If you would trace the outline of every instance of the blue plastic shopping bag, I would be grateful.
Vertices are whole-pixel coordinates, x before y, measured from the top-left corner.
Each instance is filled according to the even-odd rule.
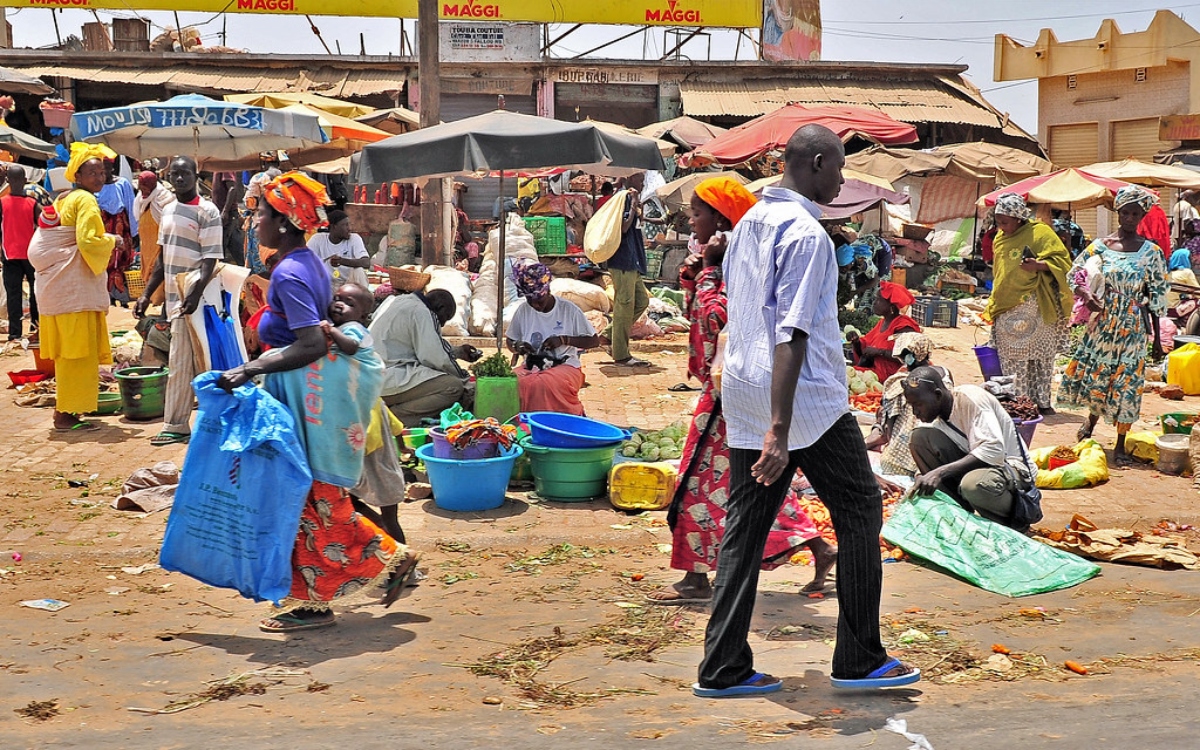
[[[163,541],[159,562],[164,569],[180,572],[214,586],[235,589],[249,599],[278,602],[288,595],[292,579],[291,557],[302,508],[313,480],[305,456],[296,436],[293,417],[276,399],[254,385],[243,385],[230,394],[215,384],[220,372],[212,371],[199,375],[193,383],[199,402],[198,414]]]

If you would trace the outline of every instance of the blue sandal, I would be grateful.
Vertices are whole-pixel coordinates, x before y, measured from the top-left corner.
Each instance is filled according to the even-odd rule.
[[[713,698],[722,698],[748,696],[773,693],[782,690],[782,681],[778,678],[762,673],[756,673],[741,683],[725,688],[703,688],[697,683],[693,684],[692,689],[694,695],[698,697]]]
[[[892,656],[881,666],[864,677],[855,679],[847,679],[831,678],[832,687],[842,689],[872,689],[896,687],[912,684],[920,680],[920,669],[910,668],[908,672],[895,676],[887,677],[883,676],[898,667],[908,667]]]

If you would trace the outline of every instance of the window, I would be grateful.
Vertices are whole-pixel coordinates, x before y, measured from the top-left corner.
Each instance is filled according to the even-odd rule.
[[[1147,78],[1147,69],[1143,67],[1135,69],[1135,82],[1138,83],[1146,82]]]
[[[1077,87],[1077,79],[1075,75],[1069,75],[1067,79],[1067,88],[1070,90],[1075,90]]]

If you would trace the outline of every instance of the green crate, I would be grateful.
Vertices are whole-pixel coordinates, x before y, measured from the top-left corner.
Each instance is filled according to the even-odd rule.
[[[661,278],[664,259],[666,254],[665,250],[656,248],[646,249],[647,271],[644,275],[645,278],[656,280]]]
[[[561,217],[524,217],[526,229],[534,236],[535,248],[538,255],[567,255],[567,248],[565,218]]]

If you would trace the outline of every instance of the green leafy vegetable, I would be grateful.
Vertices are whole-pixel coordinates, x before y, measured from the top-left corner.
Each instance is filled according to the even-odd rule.
[[[478,378],[492,377],[499,378],[515,377],[507,356],[501,352],[497,352],[473,365],[469,370]]]

